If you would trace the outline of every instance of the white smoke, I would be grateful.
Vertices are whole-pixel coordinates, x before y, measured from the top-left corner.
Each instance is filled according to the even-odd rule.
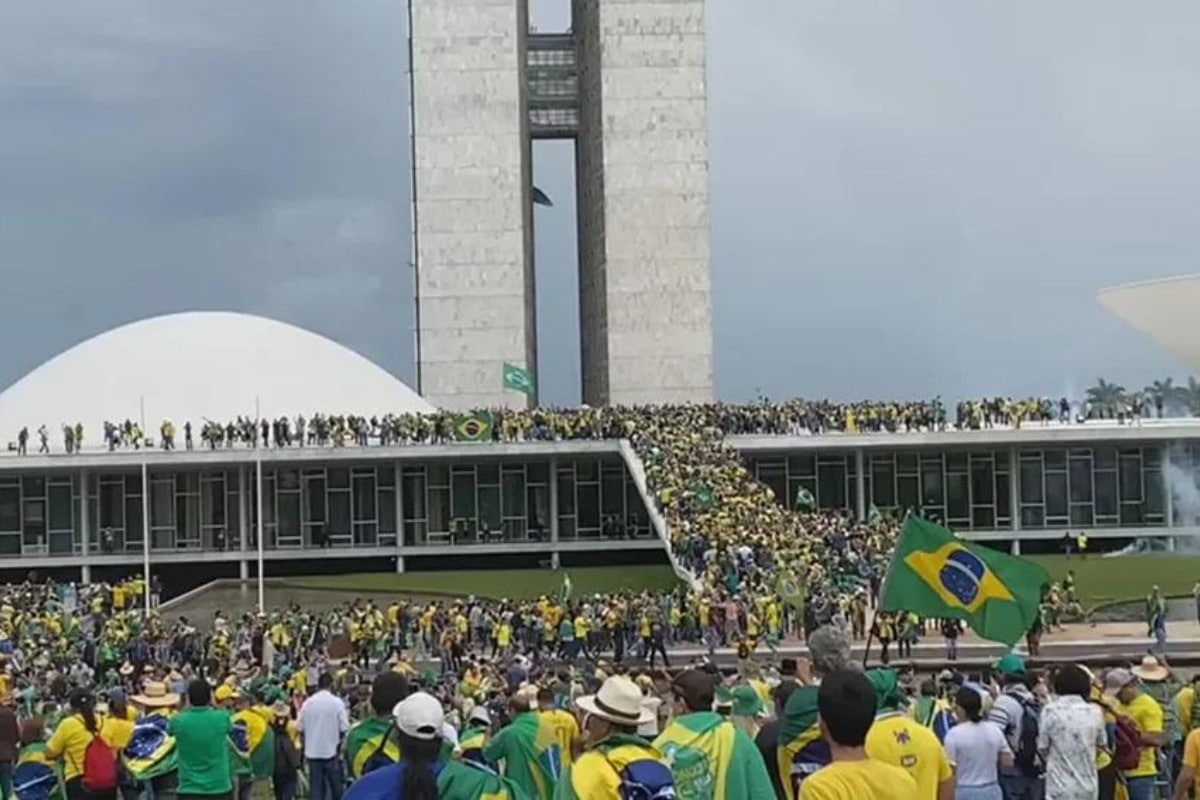
[[[1200,470],[1194,466],[1190,469],[1185,469],[1169,457],[1163,465],[1163,478],[1170,493],[1174,512],[1181,526],[1192,527],[1200,526]],[[1177,550],[1189,552],[1200,552],[1200,537],[1176,537]],[[1167,520],[1167,524],[1171,524],[1171,520]]]

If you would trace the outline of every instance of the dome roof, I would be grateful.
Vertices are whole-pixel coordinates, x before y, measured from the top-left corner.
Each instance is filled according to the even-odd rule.
[[[1200,319],[1195,312],[1200,306],[1200,275],[1188,275],[1124,285],[1100,290],[1098,300],[1107,310],[1147,336],[1193,369],[1200,371]]]
[[[189,312],[156,317],[121,326],[82,342],[41,365],[0,394],[0,440],[11,441],[23,426],[33,434],[44,423],[50,431],[53,451],[61,452],[60,425],[83,423],[85,449],[102,445],[103,421],[140,420],[140,403],[144,401],[146,426],[152,436],[165,418],[180,427],[189,420],[197,429],[207,419],[225,422],[240,415],[253,418],[257,399],[263,419],[320,413],[375,415],[434,411],[434,407],[396,378],[361,355],[322,336],[282,322],[252,315],[221,312]]]

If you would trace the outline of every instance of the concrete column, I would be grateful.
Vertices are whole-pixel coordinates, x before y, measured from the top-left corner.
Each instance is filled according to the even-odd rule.
[[[1161,461],[1161,465],[1163,472],[1163,493],[1164,523],[1167,528],[1174,527],[1173,515],[1173,495],[1169,483],[1166,479],[1166,470],[1170,463],[1170,443],[1164,443],[1162,447]],[[1168,540],[1171,544],[1171,550],[1174,550],[1174,538],[1169,536]]]
[[[402,489],[403,483],[401,473],[401,462],[396,460],[393,464],[394,472],[394,483],[395,511],[397,526],[398,571],[403,571],[399,565],[401,561],[405,546],[404,535],[404,506]]]
[[[248,544],[249,515],[248,482],[248,472],[245,466],[240,466],[238,470],[238,534],[239,550],[245,552]]]
[[[556,570],[560,568],[560,554],[557,549],[551,552],[551,567]]]
[[[550,525],[550,542],[556,545],[559,541],[559,499],[558,493],[557,470],[558,463],[557,459],[551,459],[549,467],[549,483],[550,501],[549,505]],[[557,552],[555,552],[553,558],[557,561]]]
[[[90,543],[89,538],[89,520],[90,512],[88,479],[89,480],[88,470],[84,469],[80,471],[78,478],[81,498],[79,525],[81,536],[79,552],[86,563],[88,556]],[[90,575],[90,570],[85,564],[84,568]],[[89,579],[85,578],[85,583]]]
[[[1015,533],[1010,549],[1012,555],[1019,556],[1021,552],[1019,534],[1021,529],[1020,520],[1020,483],[1018,450],[1016,446],[1010,446],[1009,451],[1010,497],[1010,504],[1011,530]]]
[[[405,560],[403,555],[398,555],[396,559],[396,573],[401,574],[405,572]]]
[[[81,567],[81,584],[87,584],[91,583],[91,566],[85,563]]]
[[[867,499],[865,495],[865,456],[864,449],[860,447],[856,449],[854,455],[855,459],[856,473],[855,481],[856,487],[856,512],[857,518],[860,522],[866,518],[867,510]]]
[[[239,562],[239,576],[242,581],[247,581],[249,578],[249,562],[246,558],[242,558]]]

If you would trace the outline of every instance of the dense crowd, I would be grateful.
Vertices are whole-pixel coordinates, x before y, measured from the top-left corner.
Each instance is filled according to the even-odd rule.
[[[841,623],[820,626],[806,636],[808,659],[781,658],[759,651],[751,632],[783,634],[787,613],[777,597],[775,612],[742,595],[703,623],[689,593],[571,596],[516,600],[397,598],[387,604],[358,599],[322,608],[291,608],[201,621],[144,613],[140,578],[112,584],[70,585],[27,583],[0,591],[0,790],[18,800],[175,798],[361,800],[613,800],[723,797],[727,800],[922,798],[1066,800],[1122,797],[1145,800],[1164,786],[1176,800],[1189,796],[1200,766],[1200,709],[1193,682],[1180,682],[1165,661],[1150,657],[1097,674],[1068,663],[1039,673],[1012,653],[987,670],[915,672],[911,666],[865,670],[850,661],[850,638]],[[706,632],[737,649],[736,668],[721,671],[707,658],[677,646],[706,639]]]

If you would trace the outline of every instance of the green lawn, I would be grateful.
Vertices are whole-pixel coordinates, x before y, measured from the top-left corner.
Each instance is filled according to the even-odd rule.
[[[328,589],[348,592],[390,592],[420,594],[471,595],[490,598],[528,598],[543,595],[557,595],[562,588],[563,572],[546,569],[527,569],[523,570],[490,570],[442,572],[380,573],[299,577],[286,579],[285,584],[290,587],[310,589]],[[574,596],[620,590],[634,591],[672,589],[679,583],[668,565],[572,568],[565,571],[570,575]]]
[[[1190,595],[1197,580],[1200,580],[1200,556],[1166,553],[1108,558],[1090,556],[1085,559],[1060,555],[1033,556],[1029,559],[1043,565],[1055,580],[1060,580],[1069,569],[1073,570],[1080,599],[1085,608],[1116,600],[1144,598],[1154,585],[1158,585],[1164,594],[1173,596]]]

